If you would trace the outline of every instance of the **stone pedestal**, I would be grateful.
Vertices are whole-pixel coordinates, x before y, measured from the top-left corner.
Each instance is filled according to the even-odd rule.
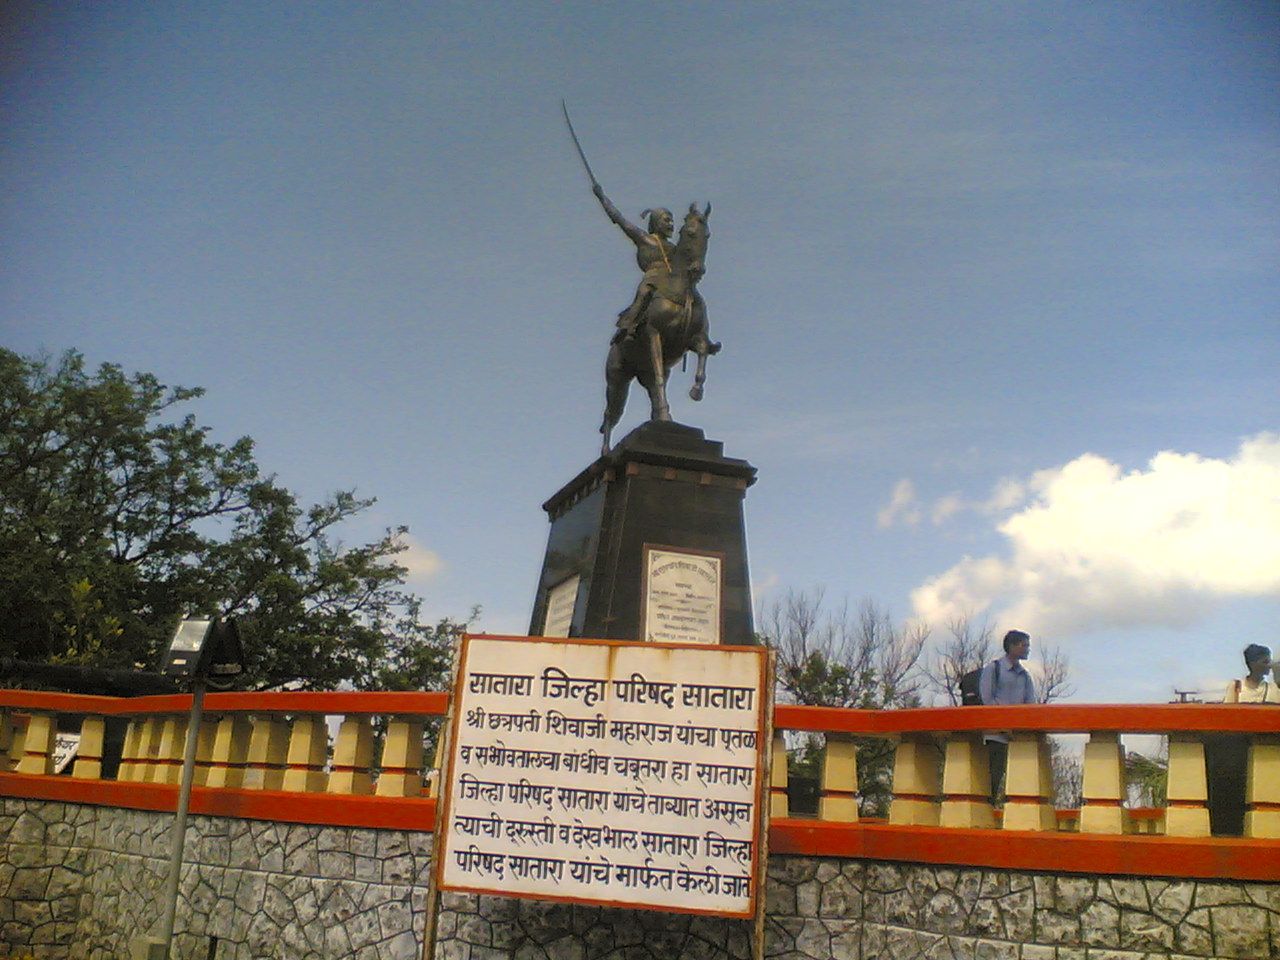
[[[721,443],[706,440],[701,430],[678,424],[651,421],[637,428],[543,503],[552,524],[530,624],[530,635],[636,640],[667,640],[750,645],[754,640],[743,509],[745,491],[755,478],[755,468],[745,461],[724,457]]]

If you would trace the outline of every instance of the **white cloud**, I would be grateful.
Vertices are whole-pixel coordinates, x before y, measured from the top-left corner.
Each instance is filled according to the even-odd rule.
[[[1038,472],[1024,483],[1003,480],[986,503],[994,510],[1010,510],[1030,498],[1021,509],[1008,515],[995,529],[1006,538],[1008,551],[1002,556],[967,557],[911,593],[916,615],[933,622],[999,606],[1002,620],[1039,632],[1063,636],[1091,629],[1145,625],[1181,626],[1197,621],[1219,603],[1230,598],[1280,596],[1280,435],[1262,434],[1244,441],[1231,459],[1212,459],[1190,453],[1160,452],[1141,470],[1127,471],[1097,455],[1085,454],[1062,466]]]
[[[407,579],[422,581],[430,579],[443,568],[443,562],[438,553],[425,547],[408,534],[403,534],[400,541],[407,547],[394,558],[396,562],[407,569]]]
[[[935,526],[941,525],[962,512],[969,511],[988,516],[1004,513],[1023,503],[1028,494],[1026,485],[1018,480],[1006,478],[998,482],[989,497],[984,500],[975,501],[965,500],[957,494],[949,494],[936,500],[930,509],[930,518]]]
[[[916,526],[922,518],[922,511],[916,497],[914,485],[910,479],[902,479],[895,484],[890,501],[877,514],[878,525],[882,528],[887,528],[899,521],[909,526]]]

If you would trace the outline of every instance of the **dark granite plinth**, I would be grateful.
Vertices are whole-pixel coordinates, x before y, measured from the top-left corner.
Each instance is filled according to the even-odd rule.
[[[721,643],[750,645],[754,640],[743,510],[745,491],[755,478],[756,469],[744,460],[723,457],[721,442],[706,440],[701,430],[678,424],[651,421],[637,428],[544,503],[552,525],[531,621],[530,635],[543,635],[550,591],[576,574],[579,578],[568,636],[607,639],[642,640],[646,546],[719,557],[721,567]]]

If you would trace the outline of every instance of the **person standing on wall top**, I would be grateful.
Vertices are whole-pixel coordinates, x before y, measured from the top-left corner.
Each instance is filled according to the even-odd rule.
[[[980,677],[980,694],[983,705],[1011,705],[1036,703],[1035,682],[1020,662],[1028,658],[1030,647],[1030,636],[1022,630],[1009,630],[1003,638],[1004,655],[985,666]],[[1003,784],[1007,762],[1009,735],[1003,732],[988,732],[983,736],[988,748],[992,799],[997,797]]]
[[[1224,703],[1239,703],[1280,704],[1280,664],[1272,664],[1270,648],[1257,644],[1250,644],[1243,651],[1247,674],[1244,678],[1232,681],[1227,690],[1224,699]],[[1267,678],[1267,671],[1273,671],[1273,677]]]

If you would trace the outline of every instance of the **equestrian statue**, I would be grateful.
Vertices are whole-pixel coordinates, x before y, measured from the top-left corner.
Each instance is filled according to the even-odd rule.
[[[696,374],[689,395],[695,402],[702,399],[707,357],[720,351],[721,344],[709,340],[705,303],[695,287],[705,272],[705,257],[710,233],[708,225],[710,203],[700,212],[692,202],[675,243],[671,239],[674,223],[671,211],[659,207],[641,213],[649,218],[647,232],[626,219],[605,195],[589,166],[563,103],[565,121],[596,196],[610,220],[617,225],[636,246],[636,258],[643,275],[631,304],[619,314],[606,361],[606,405],[601,426],[603,455],[609,453],[611,432],[622,416],[632,379],[638,379],[649,393],[652,420],[671,421],[665,386],[671,367],[690,350],[697,356]]]

